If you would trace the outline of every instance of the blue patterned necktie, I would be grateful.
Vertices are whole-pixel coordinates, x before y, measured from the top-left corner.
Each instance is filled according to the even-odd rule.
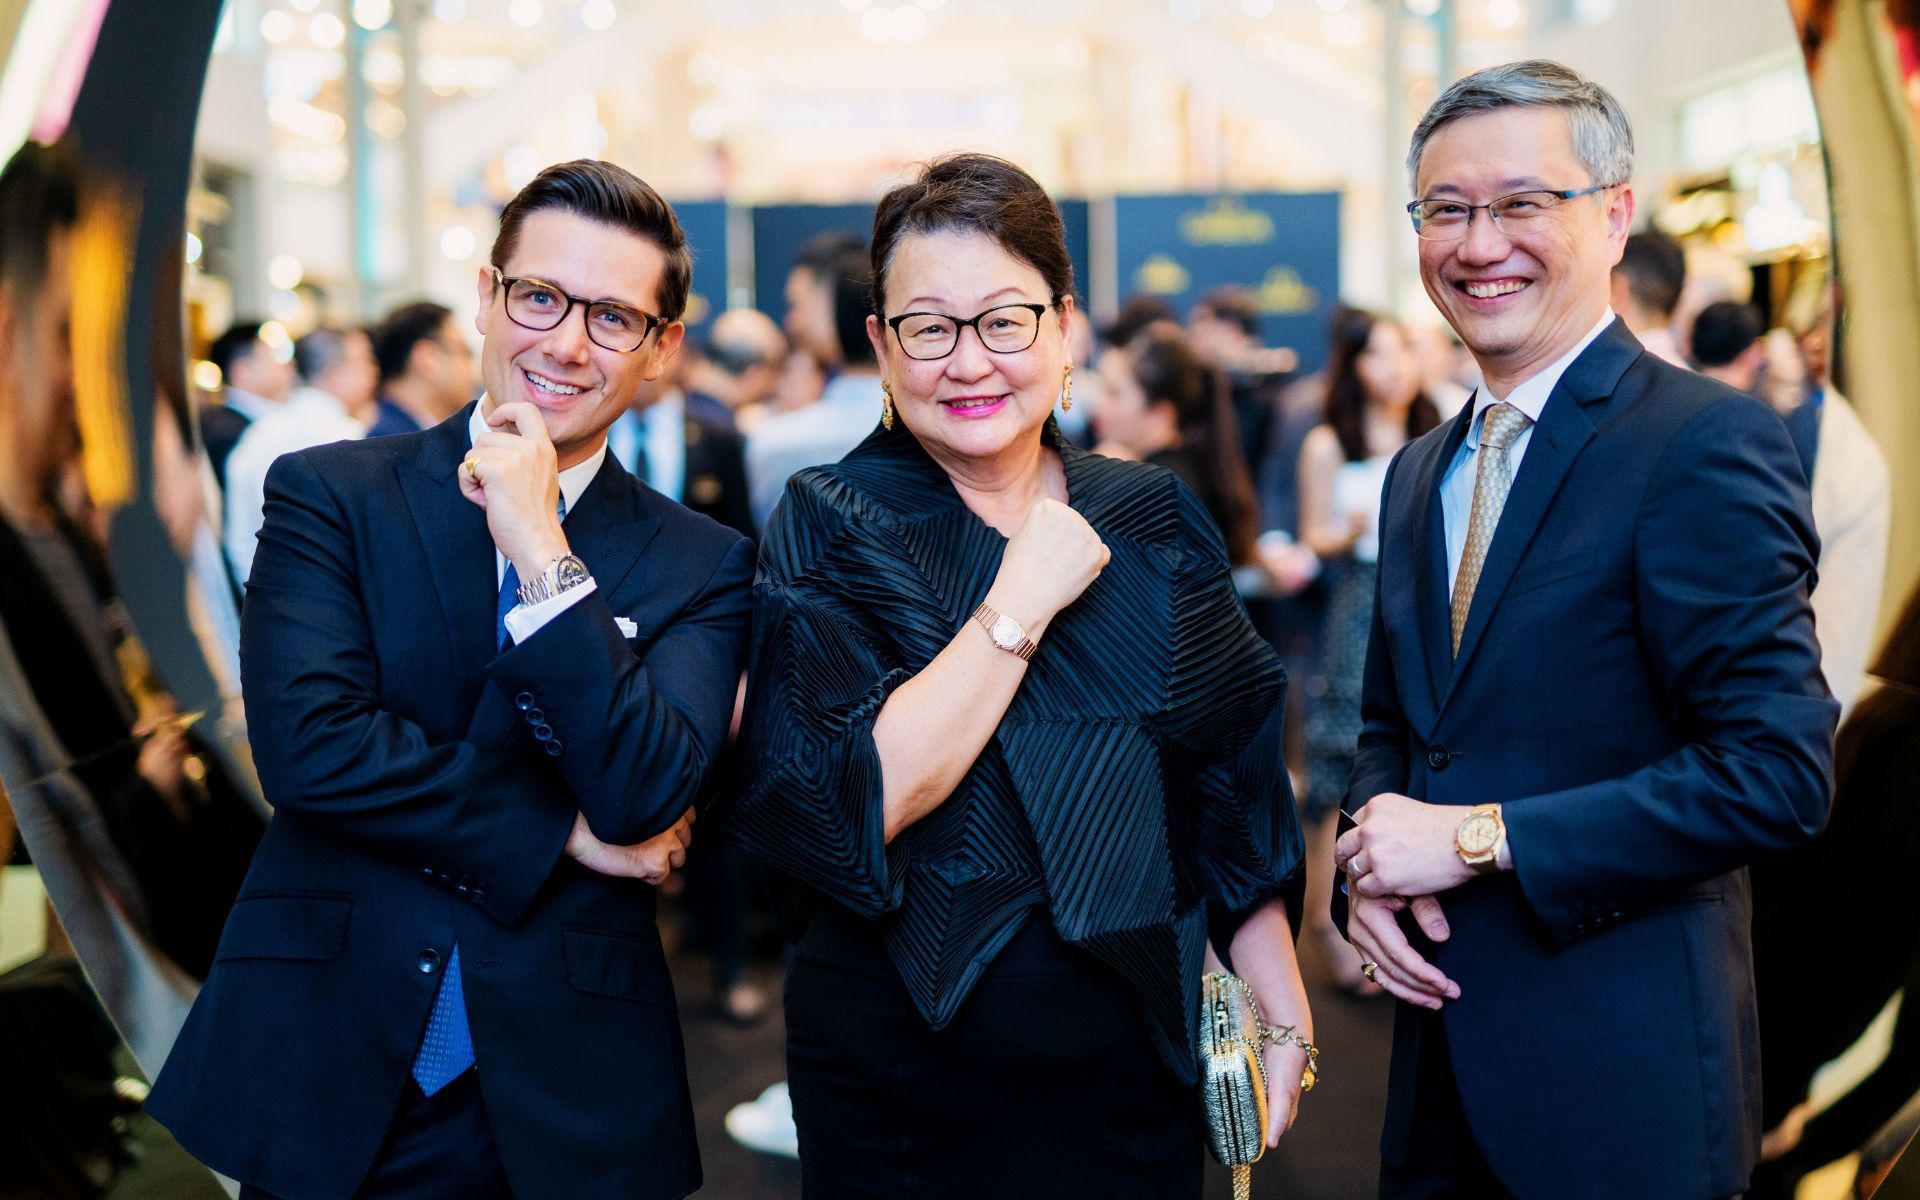
[[[458,943],[453,948],[411,1071],[424,1096],[432,1096],[475,1064],[476,1060],[464,999]],[[496,606],[496,646],[504,648],[508,639],[506,616],[517,603],[519,579],[515,566],[509,561],[503,574]],[[560,496],[556,511],[563,522],[566,515],[565,495]]]

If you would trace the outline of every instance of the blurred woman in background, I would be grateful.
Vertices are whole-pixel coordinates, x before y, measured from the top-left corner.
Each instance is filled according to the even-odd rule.
[[[1237,429],[1225,380],[1177,333],[1147,331],[1127,345],[1110,350],[1100,358],[1101,402],[1093,423],[1099,439],[1094,452],[1112,457],[1134,459],[1170,469],[1193,490],[1222,532],[1232,564],[1237,568],[1254,561],[1259,516],[1251,479],[1239,447]]]
[[[1361,995],[1378,991],[1361,976],[1359,958],[1332,925],[1329,909],[1332,864],[1337,812],[1346,787],[1361,725],[1360,695],[1377,575],[1380,500],[1388,463],[1406,443],[1440,424],[1437,409],[1423,391],[1419,356],[1405,328],[1395,321],[1360,309],[1344,309],[1332,326],[1324,421],[1306,436],[1299,465],[1301,542],[1320,558],[1334,578],[1320,641],[1319,672],[1308,680],[1308,781],[1302,798],[1309,867],[1307,926],[1322,946],[1338,984]]]

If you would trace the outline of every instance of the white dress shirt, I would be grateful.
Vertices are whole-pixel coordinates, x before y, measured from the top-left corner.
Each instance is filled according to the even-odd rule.
[[[1811,597],[1824,674],[1831,692],[1842,705],[1842,719],[1860,693],[1876,638],[1888,553],[1891,519],[1890,475],[1884,455],[1849,403],[1830,387],[1822,405],[1811,485],[1812,512],[1820,544],[1817,584]]]
[[[282,407],[281,403],[228,384],[222,391],[221,398],[223,405],[239,413],[251,422],[256,421]]]
[[[1465,442],[1442,478],[1441,495],[1448,561],[1447,595],[1452,595],[1468,532],[1478,462],[1477,457],[1485,410],[1500,401],[1484,384],[1473,395],[1470,427]],[[1518,479],[1522,461],[1534,430],[1555,387],[1567,369],[1616,318],[1610,306],[1591,330],[1563,356],[1514,387],[1504,399],[1525,414],[1530,421],[1509,446],[1508,457],[1513,480]]]
[[[745,454],[751,512],[758,528],[765,529],[791,475],[808,467],[837,462],[875,430],[881,416],[882,388],[877,374],[846,374],[832,379],[817,402],[800,409],[770,415],[748,438]]]
[[[534,605],[516,604],[505,616],[506,628],[516,644],[525,642],[543,626],[595,590],[595,582],[590,578],[584,583]],[[585,461],[558,472],[559,490],[569,515],[597,473],[607,453],[607,443],[604,437],[594,452]],[[469,424],[470,446],[480,433],[490,431],[484,416],[490,407],[490,400],[484,393],[471,411]],[[504,580],[508,562],[496,546],[496,591]]]
[[[265,478],[274,461],[284,454],[324,444],[364,437],[366,427],[349,416],[341,400],[318,388],[304,387],[295,390],[285,402],[258,416],[245,428],[228,458],[226,468],[224,544],[237,579],[243,582],[248,578],[263,517]]]

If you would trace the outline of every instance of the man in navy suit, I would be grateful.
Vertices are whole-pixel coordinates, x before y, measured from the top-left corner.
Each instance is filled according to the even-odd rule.
[[[1823,684],[1809,603],[1817,551],[1806,485],[1781,422],[1755,400],[1657,359],[1608,311],[1609,279],[1633,218],[1631,131],[1614,97],[1563,66],[1535,61],[1492,68],[1454,83],[1423,117],[1408,156],[1425,289],[1476,358],[1486,382],[1461,415],[1399,453],[1385,483],[1379,584],[1363,693],[1364,722],[1337,851],[1351,905],[1347,929],[1373,977],[1399,1000],[1382,1159],[1383,1197],[1711,1200],[1745,1191],[1761,1137],[1746,863],[1816,836],[1827,816],[1835,705]]]
[[[701,1182],[673,995],[654,924],[654,886],[682,861],[691,816],[723,744],[746,644],[751,563],[746,539],[639,486],[606,451],[606,430],[679,346],[691,266],[680,224],[653,189],[612,164],[578,161],[546,169],[509,204],[478,288],[485,398],[431,430],[292,453],[274,465],[242,622],[243,683],[256,763],[275,814],[228,922],[205,986],[149,1103],[189,1150],[257,1197],[673,1198]]]

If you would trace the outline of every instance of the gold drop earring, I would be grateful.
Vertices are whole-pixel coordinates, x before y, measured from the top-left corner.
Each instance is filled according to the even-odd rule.
[[[1063,412],[1070,411],[1072,406],[1072,385],[1073,365],[1070,363],[1065,366],[1062,395],[1060,407]]]
[[[881,422],[884,428],[889,431],[893,428],[895,420],[894,413],[894,399],[889,384],[882,380],[882,407]]]

